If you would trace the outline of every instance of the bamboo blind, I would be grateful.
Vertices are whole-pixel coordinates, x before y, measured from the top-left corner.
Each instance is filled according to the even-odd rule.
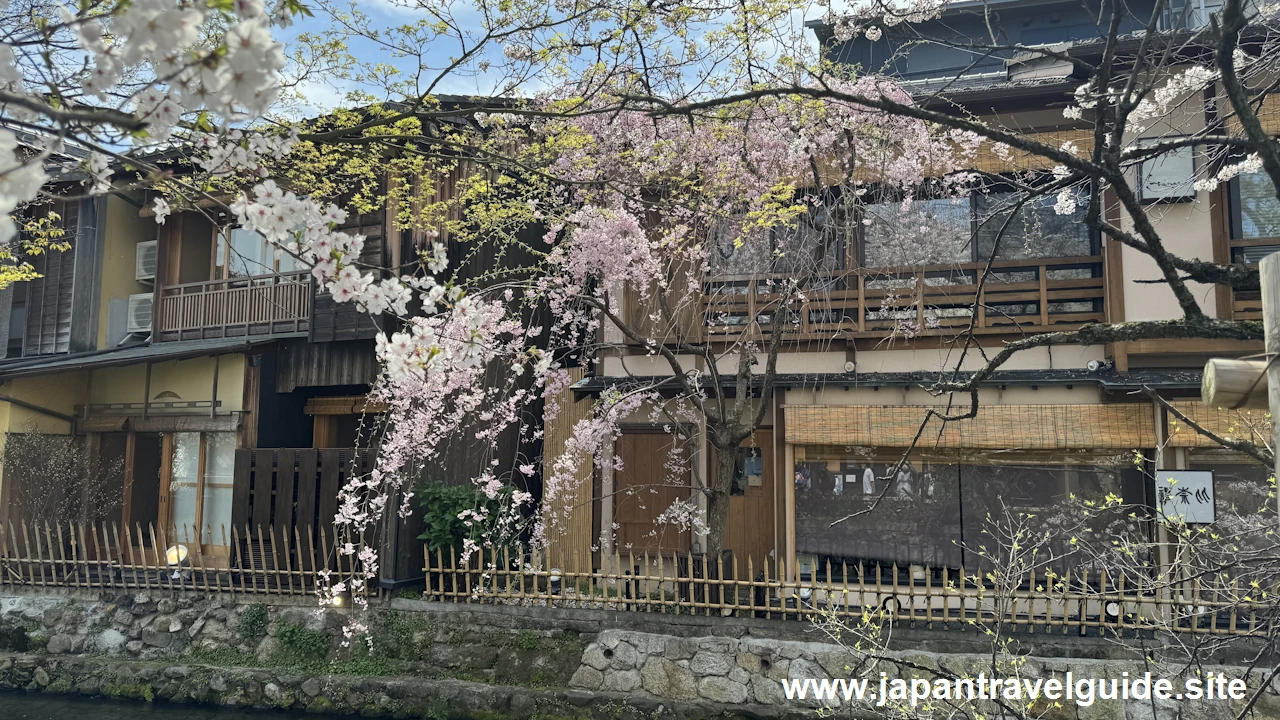
[[[1180,412],[1198,425],[1226,439],[1241,440],[1264,445],[1270,442],[1271,425],[1265,410],[1238,410],[1210,407],[1194,401],[1183,401],[1170,403]],[[1171,412],[1167,418],[1169,445],[1173,447],[1194,448],[1219,448],[1217,443],[1176,418]]]
[[[999,174],[1029,170],[1047,170],[1058,164],[1044,157],[1013,148],[997,154],[991,141],[983,141],[975,155],[970,170]],[[1093,151],[1093,131],[1089,129],[1069,129],[1065,130],[1026,133],[1022,135],[1028,139],[1058,148],[1069,142],[1075,143],[1077,154],[1084,155]],[[819,167],[820,176],[825,184],[835,184],[844,180],[836,163],[826,162]],[[862,182],[874,182],[879,174],[879,169],[873,166],[861,165],[855,173],[855,179]],[[943,174],[944,163],[929,161],[924,164],[936,168],[926,172],[931,176],[939,176]],[[801,178],[801,185],[810,184],[811,178]]]
[[[1261,125],[1266,132],[1271,135],[1280,134],[1280,96],[1274,93],[1269,93],[1262,100],[1256,111]],[[1223,109],[1223,113],[1232,113],[1227,122],[1229,133],[1233,135],[1237,135],[1243,132],[1242,126],[1234,114],[1231,105],[1225,98],[1220,98],[1219,107]]]
[[[337,397],[320,397],[308,399],[304,409],[304,415],[342,415],[386,412],[388,407],[383,403],[369,402],[365,396],[341,396]]]
[[[549,499],[544,508],[544,518],[549,544],[547,550],[550,557],[561,556],[574,563],[566,569],[572,572],[589,571],[591,562],[593,496],[592,483],[593,464],[590,457],[581,457],[574,466],[573,473],[575,480]],[[585,371],[581,368],[567,369],[570,379],[549,402],[554,402],[559,410],[544,426],[544,487],[548,486],[557,461],[564,452],[565,445],[577,423],[591,416],[593,403],[586,401],[575,401],[571,386],[583,378]]]
[[[1146,404],[1083,404],[1079,405],[980,405],[976,418],[945,423],[932,417],[918,444],[919,448],[1020,449],[1080,449],[1103,448],[1126,449],[1155,447],[1156,438],[1152,408]],[[803,445],[831,445],[881,447],[908,447],[926,416],[929,406],[849,406],[785,406],[787,443]]]
[[[1034,155],[1018,149],[1010,148],[1003,155],[995,153],[992,142],[984,142],[979,148],[973,166],[974,170],[992,173],[1005,173],[1024,170],[1046,170],[1058,164],[1042,156]],[[1086,129],[1075,129],[1026,134],[1027,139],[1039,142],[1057,148],[1068,142],[1074,143],[1078,154],[1087,154],[1093,150],[1093,131]]]

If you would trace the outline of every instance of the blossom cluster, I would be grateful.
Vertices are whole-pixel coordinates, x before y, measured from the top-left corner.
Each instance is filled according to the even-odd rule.
[[[282,5],[269,17],[261,0],[240,0],[234,4],[234,17],[223,37],[221,52],[200,47],[200,28],[212,17],[211,6],[167,0],[139,0],[109,17],[63,11],[62,22],[75,29],[80,46],[92,56],[92,63],[80,82],[85,94],[104,100],[110,99],[130,67],[146,64],[154,70],[157,81],[133,98],[134,110],[148,122],[151,139],[165,140],[185,113],[200,108],[228,117],[246,113],[252,116],[260,114],[279,96],[279,74],[286,64],[282,46],[271,37],[270,26],[274,23],[287,24],[291,17]]]
[[[346,212],[332,204],[325,205],[283,190],[271,179],[253,187],[252,196],[242,194],[229,207],[241,226],[258,233],[275,246],[277,255],[287,253],[311,268],[314,275],[337,302],[354,302],[363,311],[378,314],[389,311],[405,315],[413,291],[399,278],[378,278],[371,270],[362,270],[359,260],[365,237],[339,231],[335,228],[346,220]]]

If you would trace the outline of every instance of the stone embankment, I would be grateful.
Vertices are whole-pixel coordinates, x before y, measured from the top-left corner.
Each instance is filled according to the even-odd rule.
[[[878,684],[880,676],[975,676],[991,667],[990,644],[980,634],[958,630],[896,630],[889,660],[870,665],[805,622],[678,616],[594,610],[440,604],[401,599],[371,611],[368,619],[375,651],[341,644],[348,612],[281,599],[245,603],[226,596],[135,594],[10,594],[0,597],[0,688],[383,717],[509,719],[608,718],[812,717],[823,702],[787,700],[779,681],[791,679],[847,678],[858,666]],[[1113,642],[1039,634],[1025,636],[1013,665],[1021,677],[1119,677],[1124,671],[1136,676],[1152,668]],[[1244,703],[1102,701],[1088,705],[1048,704],[1038,710],[1050,720],[1215,720],[1232,718]],[[1270,691],[1253,706],[1257,718],[1280,718],[1280,698]],[[837,715],[874,718],[870,708],[839,706]],[[1245,671],[1224,666],[1204,667],[1242,678]]]

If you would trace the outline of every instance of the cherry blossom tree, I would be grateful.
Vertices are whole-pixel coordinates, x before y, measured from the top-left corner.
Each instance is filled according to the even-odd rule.
[[[328,594],[376,575],[377,553],[357,540],[386,514],[422,470],[453,431],[480,423],[479,441],[494,441],[507,427],[537,436],[522,407],[564,385],[563,363],[621,349],[662,368],[604,392],[591,419],[579,424],[565,454],[617,466],[611,447],[621,422],[638,415],[697,430],[686,445],[712,448],[717,462],[693,489],[705,498],[705,515],[692,502],[670,508],[663,519],[705,530],[709,553],[722,549],[735,451],[761,423],[774,391],[779,353],[806,302],[832,289],[832,257],[876,204],[896,206],[884,222],[886,262],[921,265],[950,252],[917,199],[963,199],[996,179],[968,169],[980,148],[1048,169],[1047,178],[1014,177],[1014,208],[1047,199],[1064,214],[1085,200],[1090,227],[1153,259],[1183,315],[1179,320],[1098,324],[1011,341],[969,374],[958,371],[967,357],[982,353],[971,326],[956,333],[957,363],[934,382],[932,392],[960,397],[948,420],[975,416],[980,385],[1019,352],[1037,347],[1162,338],[1259,339],[1261,323],[1207,316],[1188,283],[1258,290],[1254,268],[1178,255],[1149,219],[1133,180],[1137,164],[1188,146],[1203,152],[1199,187],[1262,171],[1280,188],[1280,149],[1259,116],[1274,80],[1274,8],[1230,0],[1198,31],[1164,32],[1167,2],[1156,0],[1138,35],[1121,36],[1132,9],[1119,2],[1101,7],[1097,51],[1086,56],[991,38],[913,38],[912,42],[958,43],[978,55],[1016,52],[1071,65],[1081,84],[1063,119],[1093,131],[1091,147],[1053,143],[954,108],[945,89],[912,94],[875,68],[843,68],[826,61],[803,33],[808,4],[780,0],[748,3],[476,2],[460,5],[392,0],[407,16],[396,24],[354,4],[203,0],[80,3],[71,9],[37,0],[9,4],[0,41],[0,207],[0,243],[15,243],[16,215],[40,198],[64,169],[83,173],[83,193],[121,186],[162,190],[153,205],[157,220],[205,201],[224,202],[235,219],[306,264],[335,299],[399,319],[376,343],[384,370],[372,394],[389,407],[376,470],[343,488],[338,517],[361,575],[331,579]],[[337,230],[347,215],[383,203],[397,203],[397,223],[429,239],[415,266],[389,269],[360,264],[361,237]],[[839,38],[879,38],[934,18],[948,6],[940,0],[875,2],[845,16],[820,6]],[[564,458],[549,475],[540,506],[525,492],[514,492],[494,527],[510,536],[532,517],[535,539],[551,537],[559,518],[538,513],[575,481]],[[728,272],[766,290],[753,315],[716,314],[705,280]],[[441,234],[486,253],[522,252],[518,265],[478,280],[457,276]],[[1206,97],[1217,97],[1220,121],[1178,136],[1145,132]],[[347,91],[345,107],[310,120],[297,120],[319,82]],[[468,478],[490,497],[536,470],[532,462]],[[419,189],[465,168],[454,197],[416,203]],[[288,47],[272,37],[307,16],[329,34],[299,32]],[[899,334],[918,332],[918,310],[896,318]],[[490,382],[495,366],[529,382]],[[688,456],[670,461],[673,478],[691,465]],[[1117,224],[1103,198],[1130,220]]]

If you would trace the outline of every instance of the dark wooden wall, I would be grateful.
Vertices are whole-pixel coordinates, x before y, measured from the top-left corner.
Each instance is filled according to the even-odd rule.
[[[319,343],[374,338],[378,330],[378,325],[370,314],[357,308],[355,303],[336,303],[330,294],[317,286],[313,301],[310,334],[311,342]],[[359,260],[368,270],[376,273],[377,269],[387,267],[384,215],[380,212],[348,217],[348,222],[338,228],[343,231],[366,236],[366,240]]]
[[[376,380],[379,370],[373,342],[365,340],[313,343],[299,339],[281,341],[274,390],[279,393],[289,393],[300,387],[370,385]]]
[[[24,357],[70,352],[71,342],[72,307],[80,208],[78,202],[66,203],[58,202],[50,206],[42,206],[33,214],[38,217],[41,211],[53,210],[61,216],[61,226],[66,234],[58,241],[70,243],[70,247],[64,251],[53,250],[28,258],[40,277],[24,283],[26,294],[26,323],[23,352]]]

